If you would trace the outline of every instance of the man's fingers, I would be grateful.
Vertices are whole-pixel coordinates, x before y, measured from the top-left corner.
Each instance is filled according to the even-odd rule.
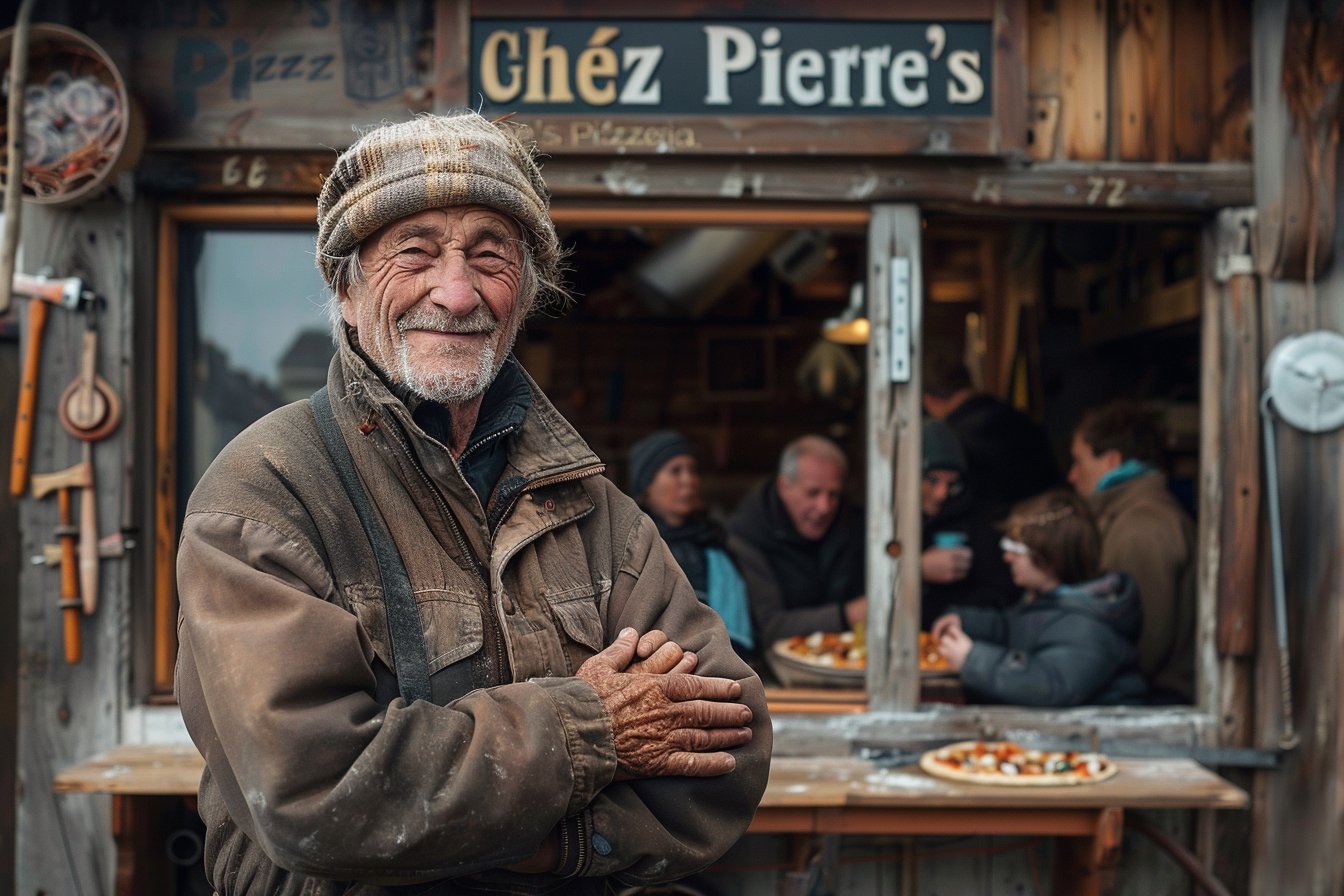
[[[742,694],[741,685],[734,680],[714,677],[705,677],[681,674],[667,677],[665,692],[669,699],[674,701],[703,700],[735,700]]]
[[[670,641],[665,641],[646,658],[638,660],[631,665],[628,671],[649,674],[665,674],[673,672],[683,672],[688,670],[679,668],[685,655],[680,646]],[[640,642],[641,650],[645,643],[642,638]]]
[[[668,718],[676,720],[678,727],[691,728],[714,728],[744,726],[750,723],[752,716],[751,709],[743,704],[719,702],[708,700],[692,700],[673,704],[668,707]]]
[[[676,776],[707,777],[723,775],[733,771],[736,765],[735,759],[731,754],[723,752],[702,753],[690,752],[675,752],[667,757],[662,774]]]
[[[634,659],[639,634],[632,628],[625,628],[620,631],[614,641],[599,653],[586,659],[578,671],[579,677],[585,677],[585,667],[592,665],[604,667],[617,672],[625,670]]]
[[[636,655],[642,659],[647,659],[670,642],[666,634],[660,630],[652,630],[639,637]]]
[[[687,728],[674,732],[669,739],[674,745],[686,752],[713,752],[727,750],[742,746],[750,742],[752,738],[751,729],[746,727],[731,727],[729,728]]]

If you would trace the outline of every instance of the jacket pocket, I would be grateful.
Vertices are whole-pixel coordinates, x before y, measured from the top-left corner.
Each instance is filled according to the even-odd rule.
[[[595,653],[603,650],[603,628],[598,606],[599,596],[591,582],[565,587],[547,587],[544,592],[546,600],[565,634],[572,640],[582,645]],[[604,591],[609,589],[609,585],[598,584]]]
[[[445,590],[423,590],[416,593],[416,599],[424,627],[426,648],[429,663],[428,670],[431,675],[451,665],[474,655],[482,649],[484,638],[484,628],[479,602],[474,594]]]
[[[431,675],[480,651],[483,645],[483,622],[475,596],[471,594],[445,590],[420,590],[415,595],[423,631],[428,662],[428,671]],[[382,589],[372,585],[347,587],[346,597],[351,609],[368,635],[376,655],[392,672],[396,670]]]

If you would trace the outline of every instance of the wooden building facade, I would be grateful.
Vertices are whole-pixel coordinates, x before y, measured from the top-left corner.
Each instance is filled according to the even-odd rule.
[[[70,613],[61,608],[58,490],[3,499],[0,582],[13,582],[5,691],[18,699],[1,707],[1,788],[0,843],[12,842],[15,894],[109,892],[127,862],[162,863],[163,843],[118,857],[107,797],[52,793],[57,771],[119,744],[180,742],[185,736],[172,697],[176,606],[171,568],[184,498],[217,449],[253,418],[320,385],[331,349],[310,250],[319,180],[359,125],[470,106],[515,117],[533,128],[562,241],[573,247],[574,308],[528,322],[519,357],[622,482],[628,445],[654,428],[679,427],[701,446],[707,501],[722,512],[771,471],[783,443],[807,430],[830,434],[852,458],[851,494],[868,508],[870,655],[866,699],[842,712],[775,712],[777,755],[833,757],[870,745],[1027,732],[1131,751],[1198,755],[1253,795],[1247,813],[1160,813],[1150,819],[1236,893],[1341,893],[1344,735],[1336,705],[1344,676],[1342,432],[1309,432],[1262,408],[1267,357],[1287,337],[1344,329],[1344,235],[1335,225],[1340,196],[1344,15],[1339,3],[1032,0],[674,3],[655,13],[604,0],[399,0],[395,2],[182,0],[126,5],[63,0],[37,14],[100,46],[125,82],[125,139],[98,190],[72,201],[27,201],[20,212],[20,271],[77,277],[101,298],[96,315],[52,309],[42,338],[29,473],[88,469],[99,545],[97,606],[75,614],[83,657],[68,663]],[[921,703],[916,654],[920,583],[901,546],[919,542],[920,364],[938,350],[965,357],[978,383],[1043,420],[1064,464],[1072,425],[1084,408],[1108,397],[1140,398],[1162,407],[1171,433],[1172,478],[1199,522],[1197,696],[1191,707],[1044,711]],[[1037,845],[935,844],[920,862],[906,841],[838,852],[837,892],[1025,892],[1033,885]],[[1129,838],[1121,865],[1120,893],[1190,893],[1189,874],[1141,838]],[[771,892],[782,882],[783,846],[761,835],[725,859],[725,892]],[[118,409],[116,431],[80,436],[60,421],[87,357]],[[0,331],[4,382],[33,344],[32,301],[16,297]],[[872,328],[866,349],[821,341],[821,326],[856,303]],[[178,893],[197,893],[190,849],[164,877]],[[1273,528],[1282,528],[1284,613],[1277,621]],[[190,808],[164,823],[190,845]],[[21,400],[7,384],[0,410]]]

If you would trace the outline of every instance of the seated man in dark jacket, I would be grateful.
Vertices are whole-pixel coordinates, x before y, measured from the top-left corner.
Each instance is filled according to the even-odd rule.
[[[1083,500],[1060,488],[1016,505],[1006,525],[1002,556],[1025,593],[1017,605],[1005,611],[976,608],[957,608],[935,622],[932,632],[953,669],[959,671],[968,699],[977,702],[1052,707],[1145,703],[1147,685],[1139,669],[1137,644],[1142,625],[1142,609],[1132,577],[1120,572],[1099,573],[1100,537]]]
[[[728,523],[729,532],[763,554],[779,587],[779,600],[761,600],[753,590],[753,619],[765,647],[780,638],[819,631],[845,631],[866,620],[867,606],[864,583],[865,526],[862,511],[845,502],[842,493],[849,462],[838,446],[820,435],[805,435],[791,442],[782,452],[777,475],[746,498]]]

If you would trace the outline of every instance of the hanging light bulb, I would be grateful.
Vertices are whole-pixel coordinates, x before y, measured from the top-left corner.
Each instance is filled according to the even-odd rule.
[[[864,285],[860,282],[855,282],[851,288],[849,305],[838,315],[825,320],[822,325],[822,334],[827,340],[842,344],[859,345],[866,344],[869,339],[870,327],[869,322],[864,313]]]

